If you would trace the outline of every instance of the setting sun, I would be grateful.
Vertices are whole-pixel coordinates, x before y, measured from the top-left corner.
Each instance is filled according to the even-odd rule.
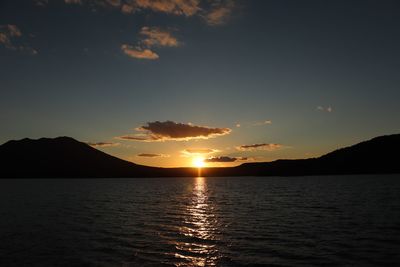
[[[198,168],[206,167],[205,166],[204,158],[202,157],[197,157],[193,159],[193,166],[197,167]]]

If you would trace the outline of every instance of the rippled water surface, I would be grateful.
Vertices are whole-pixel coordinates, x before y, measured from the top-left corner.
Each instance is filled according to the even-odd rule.
[[[280,177],[204,178],[115,179],[31,180],[0,180],[0,266],[323,266],[353,265],[364,266],[400,266],[400,175],[377,176]]]

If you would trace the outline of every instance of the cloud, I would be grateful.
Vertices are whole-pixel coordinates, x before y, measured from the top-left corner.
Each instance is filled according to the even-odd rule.
[[[149,139],[145,136],[144,136],[137,134],[139,135],[125,135],[117,137],[115,138],[121,140],[138,141],[146,141]]]
[[[331,113],[333,110],[334,109],[330,106],[326,107],[321,106],[317,106],[316,110],[317,109],[319,111]]]
[[[112,6],[117,7],[121,6],[121,0],[106,0],[107,3]]]
[[[272,121],[270,120],[263,120],[265,121],[261,121],[259,122],[253,123],[253,126],[259,126],[272,124]]]
[[[234,157],[224,156],[220,156],[218,157],[212,157],[204,160],[205,162],[210,163],[216,163],[231,162],[242,161],[246,161],[250,159],[247,157]]]
[[[228,1],[215,1],[210,10],[203,16],[207,24],[214,26],[217,25],[221,25],[227,22],[227,21],[231,15],[232,11],[234,7],[234,2],[230,0],[226,0]]]
[[[89,6],[93,8],[97,7],[101,7],[105,8],[109,7],[114,8],[119,8],[123,4],[123,0],[64,0],[64,3],[67,4],[84,5],[84,4]],[[35,1],[39,1],[41,0],[37,0]]]
[[[234,162],[238,159],[234,157],[223,156],[219,156],[221,157],[213,157],[203,160],[208,163],[225,162]]]
[[[157,54],[149,49],[143,49],[139,47],[135,47],[125,44],[124,43],[121,47],[121,50],[127,55],[134,58],[141,59],[145,59],[154,60],[159,58],[158,54]]]
[[[225,24],[231,16],[233,9],[236,7],[235,0],[158,0],[64,0],[64,4],[87,5],[93,8],[99,7],[106,8],[117,8],[122,14],[131,14],[142,11],[149,10],[154,12],[172,15],[190,17],[195,16],[195,15],[203,18],[207,24],[212,26]],[[47,5],[48,0],[34,0],[36,4],[42,6]]]
[[[242,151],[248,151],[261,150],[272,151],[283,147],[279,144],[261,143],[260,144],[256,144],[246,145],[237,146],[236,149]]]
[[[26,52],[35,56],[38,52],[34,49],[29,46],[24,44],[20,45],[16,45],[14,41],[17,39],[21,38],[23,36],[21,31],[16,25],[8,24],[6,25],[0,25],[0,44],[4,46],[6,48],[12,50],[17,50],[22,52]]]
[[[82,4],[82,0],[65,0],[63,1],[67,4]]]
[[[136,10],[136,9],[133,5],[127,4],[123,4],[121,7],[121,12],[125,14],[133,14]]]
[[[35,5],[44,7],[45,6],[48,4],[48,0],[34,0]]]
[[[200,5],[201,0],[123,0],[85,0],[63,0],[67,4],[77,4],[82,5],[84,2],[92,6],[109,7],[120,7],[122,13],[129,14],[142,10],[150,10],[154,12],[157,12],[175,15],[193,16],[201,10]]]
[[[146,153],[142,153],[137,155],[139,157],[146,157],[150,158],[159,157],[169,157],[169,155],[161,154]]]
[[[136,0],[131,2],[131,6],[132,5],[139,9],[149,9],[156,12],[161,12],[170,14],[179,15],[191,16],[197,13],[200,9],[199,5],[201,0]]]
[[[126,54],[132,57],[140,59],[147,59],[154,60],[159,58],[159,55],[151,50],[153,46],[160,47],[177,47],[179,44],[178,40],[174,37],[172,35],[169,31],[163,30],[157,27],[148,27],[146,26],[141,28],[141,30],[139,33],[141,36],[139,43],[136,47],[130,45],[124,44],[121,47],[122,51]]]
[[[172,15],[190,17],[197,15],[203,18],[207,24],[212,26],[221,25],[227,22],[230,17],[235,6],[235,0],[216,0],[212,1],[206,0],[64,0],[64,3],[69,4],[83,5],[84,4],[92,7],[117,8],[124,14],[131,14],[145,10]],[[44,5],[48,3],[48,0],[33,0],[39,5]]]
[[[15,25],[9,25],[11,24],[7,25],[0,25],[0,44],[4,45],[6,48],[13,49],[17,49],[17,47],[13,45],[12,40],[13,38],[17,38],[22,36],[22,34],[19,28]]]
[[[107,142],[94,142],[96,143],[91,142],[87,142],[88,145],[94,147],[108,147],[117,146],[121,145],[119,143]]]
[[[232,11],[235,7],[234,0],[217,0],[213,1],[207,0],[62,0],[66,5],[76,5],[88,7],[93,11],[98,8],[118,10],[124,14],[133,14],[140,11],[149,10],[155,12],[164,13],[170,15],[176,15],[189,17],[194,16],[201,17],[210,25],[220,25],[225,23],[231,15]],[[135,44],[123,43],[121,49],[123,53],[133,58],[140,59],[148,59],[152,60],[159,59],[158,53],[154,51],[153,47],[176,47],[181,44],[169,31],[163,30],[157,27],[150,27],[144,26],[139,33],[139,41]],[[36,5],[44,6],[48,5],[49,0],[33,0]],[[33,54],[37,53],[36,50]]]
[[[170,32],[161,29],[157,27],[145,27],[147,26],[141,28],[140,34],[146,37],[141,41],[145,46],[149,47],[156,46],[154,45],[160,46],[175,47],[179,45],[178,40],[174,37],[172,36]]]
[[[213,128],[206,126],[197,126],[192,124],[178,123],[171,121],[165,121],[163,122],[157,121],[153,122],[149,122],[145,125],[138,128],[135,130],[145,132],[141,134],[129,135],[118,137],[119,139],[128,140],[149,142],[166,141],[185,141],[199,139],[207,139],[225,135],[230,133],[232,129],[226,128]]]
[[[220,151],[216,149],[204,148],[189,148],[182,151],[180,152],[183,154],[188,156],[202,154],[210,154],[215,153]]]

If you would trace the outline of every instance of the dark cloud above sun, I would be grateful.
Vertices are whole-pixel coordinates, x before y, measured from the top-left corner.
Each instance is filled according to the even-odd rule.
[[[179,123],[171,121],[157,121],[153,122],[149,122],[145,125],[141,126],[135,129],[140,133],[132,135],[124,135],[117,138],[124,140],[141,141],[149,142],[166,141],[186,141],[198,139],[208,139],[229,134],[232,130],[228,128],[217,127],[201,126],[188,123]]]
[[[218,157],[212,157],[204,160],[205,162],[210,163],[227,163],[239,161],[245,161],[249,159],[246,157],[234,157],[224,156],[220,156]]]

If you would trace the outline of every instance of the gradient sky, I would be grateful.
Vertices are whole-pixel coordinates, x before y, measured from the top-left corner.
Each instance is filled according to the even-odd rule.
[[[0,0],[0,143],[12,139],[69,136],[88,143],[108,153],[137,163],[155,166],[192,166],[193,157],[211,158],[207,166],[227,166],[249,161],[268,161],[280,158],[300,158],[318,156],[331,150],[380,135],[400,132],[400,0],[354,1],[244,0],[240,1],[174,0],[163,1],[139,0],[124,1],[114,0]]]

